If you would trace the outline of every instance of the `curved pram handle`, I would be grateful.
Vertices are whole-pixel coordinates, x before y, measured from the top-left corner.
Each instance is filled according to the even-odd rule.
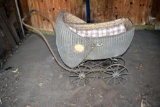
[[[43,39],[50,51],[56,62],[64,69],[68,71],[72,71],[74,70],[70,68],[61,63],[56,56],[51,47],[49,43],[45,37],[40,31],[33,27],[29,25],[24,22],[26,18],[27,19],[33,12],[35,12],[47,19],[51,24],[53,28],[54,31],[54,26],[52,22],[49,17],[45,16],[45,14],[43,14],[43,13],[36,10],[32,10],[28,12],[24,17],[23,19],[22,17],[22,21],[23,25],[29,28],[34,30],[35,31],[40,35],[37,36],[39,36]]]
[[[25,15],[22,19],[23,21],[27,18],[35,11],[37,10],[32,10],[30,11],[26,14]]]
[[[49,21],[53,29],[54,32],[55,30],[55,28],[50,18],[48,17],[43,13],[39,11],[35,10],[31,10],[22,18],[22,22],[24,22],[24,20],[25,20],[34,12],[40,15]]]

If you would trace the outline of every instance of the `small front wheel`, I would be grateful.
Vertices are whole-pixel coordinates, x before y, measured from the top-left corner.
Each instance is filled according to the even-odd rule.
[[[75,70],[77,71],[71,71],[69,74],[69,78],[70,82],[77,85],[78,86],[85,86],[89,84],[92,84],[96,77],[94,72],[92,72],[92,69],[90,67],[82,65],[79,66],[74,69]]]

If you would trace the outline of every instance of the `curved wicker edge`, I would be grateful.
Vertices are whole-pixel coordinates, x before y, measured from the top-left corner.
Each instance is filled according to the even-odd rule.
[[[74,15],[67,12],[64,12],[63,17],[62,15],[64,23],[84,23],[85,25],[86,22],[78,17]]]
[[[63,18],[65,23],[69,26],[79,30],[85,30],[89,29],[88,30],[92,29],[107,28],[118,25],[123,23],[125,26],[127,30],[131,29],[132,26],[133,28],[133,24],[129,18],[122,18],[110,21],[98,23],[87,23],[86,25],[86,22],[79,18],[67,12],[66,13],[65,11],[64,16]]]
[[[80,36],[79,36],[75,33],[69,29],[63,21],[63,16],[64,12],[60,12],[57,19],[56,24],[56,42],[59,54],[60,54],[61,58],[66,65],[71,68],[73,68],[80,64],[87,56],[91,51],[92,50],[91,45],[90,39],[88,38],[84,38]],[[79,53],[75,51],[74,50],[74,45],[76,45],[77,44],[81,44],[85,47],[84,52],[80,53]]]

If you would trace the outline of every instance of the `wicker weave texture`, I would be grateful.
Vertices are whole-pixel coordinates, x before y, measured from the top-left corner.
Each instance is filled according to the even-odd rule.
[[[134,28],[133,28],[128,31],[124,33],[117,35],[113,36],[109,36],[97,38],[93,38],[92,41],[92,42],[95,46],[95,47],[92,51],[87,57],[86,60],[94,60],[103,59],[115,57],[122,55],[127,50],[131,43],[134,35]]]
[[[63,21],[63,12],[60,12],[56,22],[56,42],[59,54],[60,54],[61,58],[66,65],[72,68],[80,64],[87,56],[91,51],[89,39],[84,38],[79,36],[75,33],[70,30]],[[82,45],[86,48],[85,49],[83,53],[79,53],[75,51],[74,50],[74,45],[76,45],[77,44],[84,44]]]
[[[66,65],[71,68],[73,68],[77,66],[82,62],[85,60],[91,60],[104,59],[118,56],[123,54],[128,48],[133,38],[135,29],[133,25],[127,32],[118,35],[102,37],[90,38],[82,37],[70,30],[68,25],[64,20],[63,15],[64,17],[65,12],[60,12],[57,19],[56,24],[56,42],[59,54],[60,54],[61,58]],[[77,44],[82,44],[80,45],[84,46],[84,51],[80,53],[75,51],[73,47]],[[77,17],[74,17],[74,23],[76,18]],[[70,21],[69,23],[71,23]],[[84,24],[86,24],[85,22]]]

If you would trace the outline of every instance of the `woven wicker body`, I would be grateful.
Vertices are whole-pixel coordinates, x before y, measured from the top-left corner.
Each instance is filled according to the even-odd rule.
[[[77,66],[82,62],[86,60],[94,60],[105,59],[119,56],[126,52],[126,51],[130,45],[134,35],[135,28],[132,22],[127,18],[118,19],[114,21],[107,22],[101,23],[97,23],[89,24],[75,16],[66,12],[60,12],[57,19],[56,24],[56,42],[59,54],[60,54],[61,58],[66,65],[71,68],[73,68]],[[100,37],[93,37],[95,38],[89,37],[82,37],[75,33],[76,32],[71,31],[69,27],[72,27],[81,30],[92,29],[96,29],[109,27],[120,24],[123,23],[125,26],[127,31],[124,33],[123,33],[116,35]],[[79,46],[81,47],[80,51],[75,50],[75,46]]]

